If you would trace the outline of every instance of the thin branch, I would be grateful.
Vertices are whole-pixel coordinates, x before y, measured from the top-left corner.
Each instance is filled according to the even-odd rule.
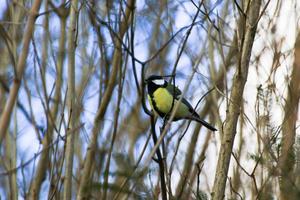
[[[22,41],[23,47],[19,57],[16,70],[17,70],[11,90],[0,119],[0,147],[7,131],[7,129],[10,123],[11,114],[15,104],[23,75],[26,66],[26,62],[29,49],[30,41],[32,37],[34,30],[34,26],[39,9],[41,4],[41,0],[35,0],[29,13],[29,16],[24,33],[23,39]]]

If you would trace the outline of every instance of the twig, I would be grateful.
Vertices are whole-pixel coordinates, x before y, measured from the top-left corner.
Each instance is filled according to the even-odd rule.
[[[232,182],[230,177],[229,176],[229,181],[230,187],[232,191],[232,192],[238,196],[240,196],[238,197],[242,200],[245,199],[241,196],[242,195],[238,193],[233,187]]]
[[[45,148],[37,153],[31,158],[25,162],[24,162],[17,167],[3,172],[0,172],[0,177],[2,176],[6,176],[11,174],[14,173],[15,173],[20,169],[25,167],[38,157],[41,153],[47,149],[51,148],[54,145],[59,141],[60,137],[58,137],[55,141],[50,144]],[[68,132],[68,134],[71,134],[82,128],[84,125],[84,123],[81,124],[77,127],[76,127]]]
[[[118,198],[120,194],[121,193],[128,182],[130,178],[131,177],[132,177],[135,171],[138,167],[142,159],[147,147],[148,147],[149,142],[152,135],[151,131],[150,131],[145,143],[145,144],[138,159],[135,164],[134,168],[130,174],[123,182],[120,187],[120,188],[117,193],[113,198],[113,200],[117,200],[120,198]]]
[[[162,198],[163,200],[167,200],[167,194],[166,185],[164,169],[165,168],[162,156],[160,151],[158,147],[156,150],[157,160],[159,166],[160,176],[160,182],[162,194]],[[155,145],[157,142],[157,137],[155,129],[155,122],[153,114],[151,117],[151,128],[152,138]]]

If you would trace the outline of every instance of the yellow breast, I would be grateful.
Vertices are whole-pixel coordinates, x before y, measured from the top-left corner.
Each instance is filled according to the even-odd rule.
[[[172,107],[173,100],[173,96],[164,88],[159,88],[153,93],[153,97],[156,104],[157,109],[161,112],[166,114],[170,113],[170,111]],[[179,106],[175,115],[176,118],[182,118],[188,115],[189,114],[189,110],[187,106],[182,103]],[[151,98],[148,97],[150,104],[153,110],[153,104],[152,106]],[[173,107],[174,108],[177,103],[177,99],[176,101],[175,99]]]

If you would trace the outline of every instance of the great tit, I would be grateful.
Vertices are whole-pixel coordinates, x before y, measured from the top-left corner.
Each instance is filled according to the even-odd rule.
[[[151,107],[160,117],[164,118],[168,118],[171,113],[171,109],[175,107],[179,100],[182,93],[179,88],[169,83],[161,76],[153,75],[147,78],[145,82],[146,82],[148,91],[148,97]],[[200,117],[193,108],[188,101],[183,97],[172,121],[176,121],[182,119],[188,119],[196,121],[200,123],[207,128],[213,131],[218,130],[205,121],[199,118]]]

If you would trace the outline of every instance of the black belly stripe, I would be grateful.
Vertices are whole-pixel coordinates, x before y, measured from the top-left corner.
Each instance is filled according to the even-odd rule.
[[[154,109],[160,116],[160,117],[164,118],[166,115],[166,113],[160,112],[157,107],[155,100],[154,102],[154,98],[153,94],[149,94],[150,98],[151,98],[151,102]]]

